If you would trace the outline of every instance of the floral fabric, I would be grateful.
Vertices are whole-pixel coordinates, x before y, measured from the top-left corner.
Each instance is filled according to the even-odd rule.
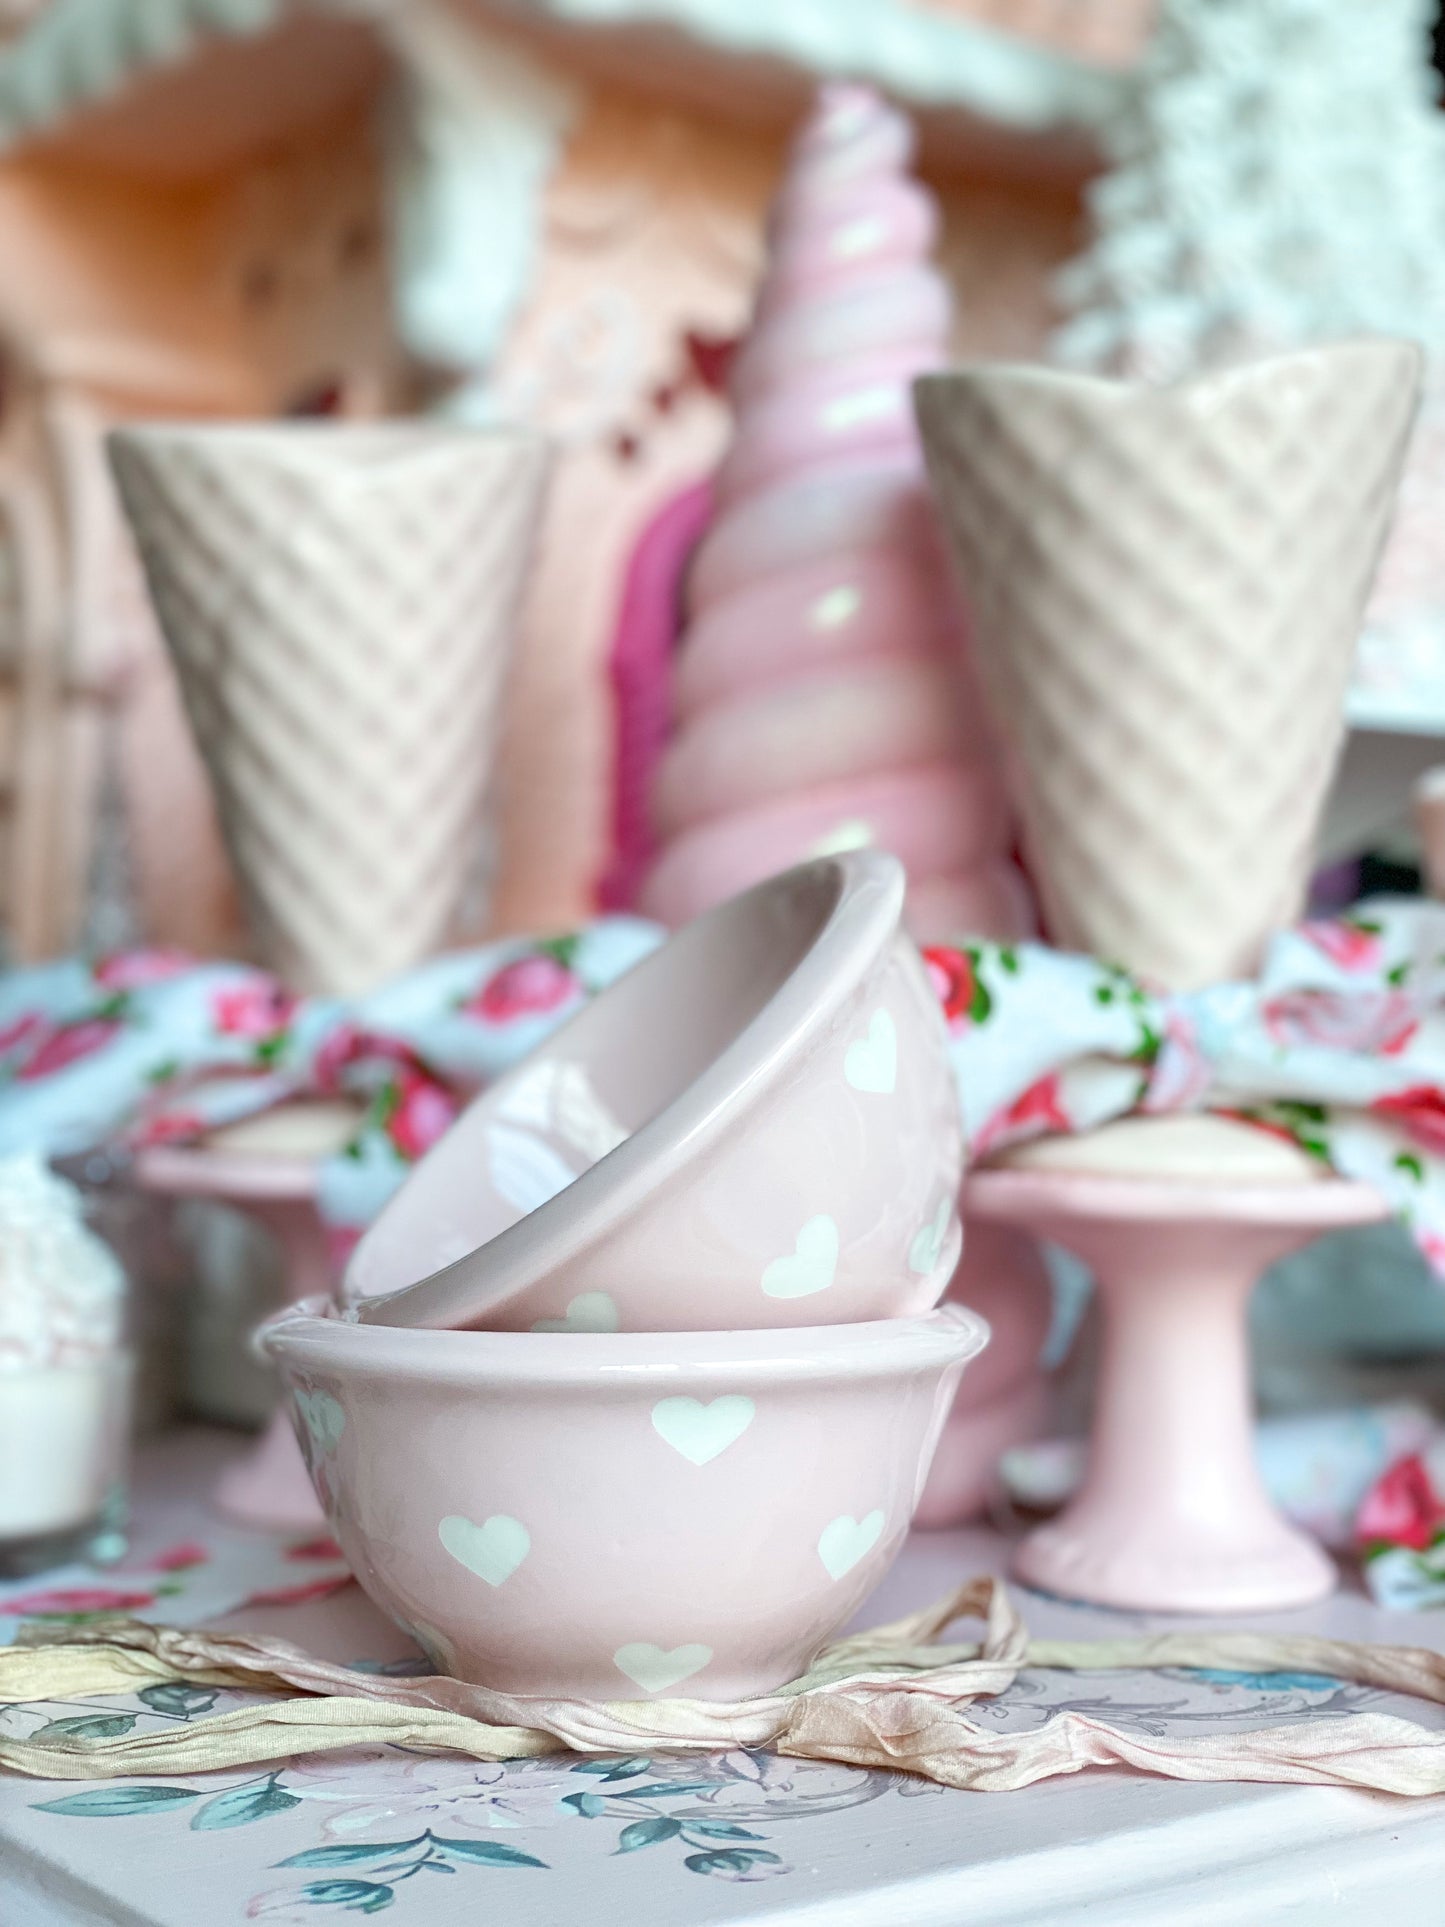
[[[1034,1136],[1086,1130],[1128,1114],[1212,1109],[1284,1137],[1341,1174],[1374,1186],[1408,1225],[1435,1272],[1445,1276],[1445,907],[1415,899],[1378,899],[1335,921],[1304,923],[1274,940],[1257,980],[1171,995],[1104,963],[1035,944],[935,946],[924,953],[945,1015],[970,1154],[975,1158]],[[0,977],[0,1154],[38,1147],[54,1155],[117,1137],[136,1145],[182,1142],[301,1094],[352,1095],[363,1108],[355,1137],[322,1171],[318,1202],[342,1253],[474,1091],[522,1059],[559,1023],[659,944],[663,932],[635,919],[614,916],[552,941],[515,940],[441,958],[355,1002],[296,998],[261,970],[149,950],[45,966]],[[1376,1589],[1393,1604],[1445,1596],[1445,1472],[1396,1468],[1367,1503],[1361,1531]]]

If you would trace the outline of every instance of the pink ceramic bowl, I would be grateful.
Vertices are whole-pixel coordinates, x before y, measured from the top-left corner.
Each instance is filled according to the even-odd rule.
[[[698,919],[601,995],[477,1100],[419,1165],[361,1240],[348,1267],[344,1292],[367,1322],[402,1326],[599,1331],[751,1330],[914,1315],[938,1302],[962,1245],[955,1205],[964,1152],[943,1020],[917,950],[900,928],[905,876],[894,858],[862,850],[818,860],[765,882]]]
[[[809,1331],[579,1336],[383,1330],[316,1315],[304,1305],[274,1321],[259,1338],[284,1379],[313,1482],[361,1586],[449,1673],[507,1691],[610,1701],[672,1694],[726,1700],[762,1693],[798,1675],[871,1590],[904,1541],[960,1371],[988,1340],[984,1321],[954,1305],[922,1318]]]

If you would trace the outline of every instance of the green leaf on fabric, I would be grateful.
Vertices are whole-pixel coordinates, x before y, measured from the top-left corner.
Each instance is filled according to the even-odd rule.
[[[368,1860],[382,1860],[406,1853],[426,1844],[426,1834],[402,1842],[356,1843],[331,1846],[303,1851],[273,1864],[279,1868],[324,1868],[363,1863]]]
[[[577,1793],[564,1796],[559,1804],[570,1808],[583,1817],[591,1818],[597,1817],[606,1811],[606,1798],[592,1793]]]
[[[392,1887],[371,1882],[342,1880],[310,1883],[300,1890],[298,1897],[311,1905],[332,1905],[364,1913],[375,1913],[390,1906],[395,1897]]]
[[[1415,1154],[1408,1152],[1400,1152],[1393,1158],[1394,1167],[1408,1174],[1418,1183],[1423,1183],[1425,1174],[1422,1160]]]
[[[67,1717],[51,1721],[32,1732],[28,1737],[35,1740],[57,1737],[93,1738],[97,1739],[118,1737],[128,1733],[134,1728],[137,1715],[125,1713]]]
[[[689,1870],[706,1875],[715,1875],[743,1873],[756,1864],[768,1864],[781,1865],[780,1855],[759,1849],[724,1849],[715,1851],[695,1854],[686,1857],[684,1864]]]
[[[636,1777],[650,1770],[652,1762],[649,1758],[634,1757],[622,1758],[604,1758],[579,1761],[570,1770],[575,1773],[600,1777],[607,1782]]]
[[[160,1811],[199,1797],[201,1789],[156,1785],[123,1787],[105,1786],[35,1805],[32,1810],[78,1817],[122,1817]]]
[[[622,1789],[615,1797],[626,1799],[642,1798],[653,1799],[695,1794],[715,1791],[716,1781],[696,1782],[656,1783]]]
[[[487,1840],[466,1838],[462,1839],[448,1838],[431,1835],[432,1844],[441,1851],[470,1862],[499,1867],[545,1868],[547,1863],[517,1849]]]
[[[251,1823],[301,1804],[300,1797],[269,1781],[263,1785],[236,1787],[210,1801],[195,1814],[190,1822],[191,1830],[217,1830]]]
[[[682,1823],[674,1818],[663,1816],[654,1816],[628,1824],[620,1833],[616,1853],[627,1854],[675,1837],[682,1832]]]

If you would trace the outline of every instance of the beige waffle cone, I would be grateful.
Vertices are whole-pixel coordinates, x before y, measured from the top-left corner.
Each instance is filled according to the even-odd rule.
[[[1181,989],[1249,973],[1269,935],[1299,912],[1317,824],[1343,731],[1343,702],[1360,619],[1392,508],[1420,380],[1420,352],[1404,342],[1361,340],[1240,366],[1172,389],[1154,389],[1022,366],[980,365],[921,379],[914,392],[933,486],[973,617],[976,652],[1007,743],[1029,858],[1053,937]]]
[[[540,507],[547,456],[531,434],[408,424],[131,427],[112,434],[109,453],[218,805],[222,825],[264,960],[298,990],[354,995],[441,946],[476,866],[481,817],[517,609]]]

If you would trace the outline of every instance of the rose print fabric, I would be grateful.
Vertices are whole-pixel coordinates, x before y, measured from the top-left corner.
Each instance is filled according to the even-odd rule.
[[[1032,944],[971,943],[924,953],[946,1017],[967,1137],[973,1158],[1041,1134],[1083,1131],[1133,1112],[1219,1110],[1286,1137],[1341,1174],[1374,1185],[1406,1222],[1435,1270],[1445,1276],[1445,907],[1415,899],[1379,899],[1336,921],[1302,924],[1274,940],[1257,980],[1171,995],[1100,961]],[[249,967],[152,950],[15,971],[0,979],[0,1154],[37,1147],[55,1155],[116,1138],[138,1145],[185,1141],[301,1094],[350,1095],[361,1107],[356,1136],[321,1172],[319,1205],[343,1252],[473,1092],[519,1061],[563,1019],[663,941],[657,927],[617,916],[548,942],[516,940],[440,958],[354,1003],[292,997],[273,977]],[[1361,1530],[1382,1595],[1413,1604],[1445,1585],[1445,1523],[1438,1500],[1445,1474],[1396,1469]]]
[[[662,932],[640,920],[613,916],[577,934],[545,941],[517,940],[444,956],[354,1002],[296,998],[262,970],[231,963],[198,963],[176,952],[143,951],[36,967],[0,976],[0,1155],[35,1146],[55,1156],[117,1138],[136,1147],[188,1141],[300,1095],[352,1097],[361,1111],[355,1137],[321,1172],[319,1208],[337,1234],[338,1255],[383,1205],[411,1166],[447,1128],[468,1096],[529,1054],[553,1028],[660,943]]]

